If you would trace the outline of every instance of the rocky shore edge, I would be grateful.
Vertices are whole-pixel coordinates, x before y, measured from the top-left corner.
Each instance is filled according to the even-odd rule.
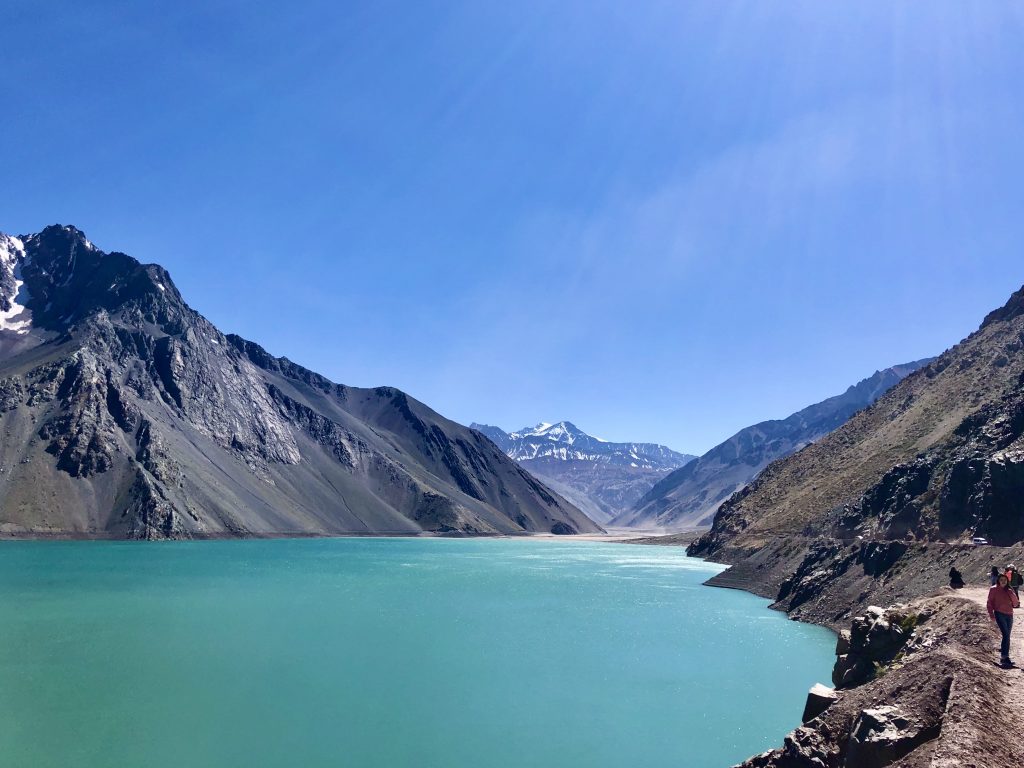
[[[771,545],[756,553],[724,551],[712,559],[734,565],[706,582],[710,586],[739,589],[774,600],[772,607],[796,619],[825,626],[837,632],[836,660],[830,684],[811,687],[799,727],[785,736],[782,746],[746,760],[739,768],[1015,768],[1024,765],[1024,672],[998,668],[998,635],[983,606],[988,584],[984,577],[992,563],[1024,562],[1024,548],[977,547],[939,543],[892,546],[889,542],[843,543],[819,540],[789,542],[800,555],[791,561]],[[676,537],[653,537],[632,540],[637,544],[686,546],[693,537],[687,533]],[[962,570],[972,587],[961,591],[945,586],[951,564]],[[1018,645],[1024,627],[1014,629]]]
[[[853,619],[850,629],[840,632],[831,688],[816,685],[809,694],[801,725],[785,737],[782,747],[755,756],[740,765],[745,768],[916,768],[947,766],[986,768],[1009,768],[1024,764],[1024,741],[1020,734],[1020,686],[1024,678],[1019,670],[1006,671],[995,665],[995,633],[981,604],[950,592],[884,608],[873,606]]]

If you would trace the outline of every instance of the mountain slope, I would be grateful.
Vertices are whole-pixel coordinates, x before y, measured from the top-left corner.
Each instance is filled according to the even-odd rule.
[[[100,252],[74,227],[51,226],[34,236],[0,239],[0,423],[4,436],[0,451],[0,531],[16,535],[86,535],[140,538],[273,534],[460,532],[464,533],[567,532],[597,530],[583,514],[534,479],[479,434],[454,423],[393,388],[359,389],[337,384],[236,336],[226,336],[185,304],[165,269],[140,263],[125,254]]]
[[[473,423],[471,427],[486,435],[509,456],[581,509],[592,519],[603,524],[630,507],[659,480],[671,471],[696,458],[653,443],[614,443],[591,436],[567,420],[556,424],[542,423],[534,427],[507,433],[497,427]]]
[[[711,530],[691,545],[690,553],[734,564],[725,579],[778,600],[780,605],[798,615],[831,621],[896,584],[908,582],[913,575],[937,571],[941,577],[951,562],[974,563],[979,576],[992,556],[983,548],[962,547],[973,535],[982,536],[1001,546],[1024,541],[1024,293],[1022,288],[1000,309],[990,314],[975,333],[906,379],[842,427],[790,457],[773,463],[749,486],[720,507]],[[890,590],[877,600],[905,599],[907,595]]]
[[[782,420],[766,421],[743,429],[696,460],[675,471],[660,481],[630,510],[611,520],[612,525],[648,528],[683,529],[709,525],[720,504],[748,483],[771,462],[800,450],[847,421],[853,414],[872,403],[898,382],[931,361],[927,359],[885,369],[848,388],[846,392],[810,406]]]

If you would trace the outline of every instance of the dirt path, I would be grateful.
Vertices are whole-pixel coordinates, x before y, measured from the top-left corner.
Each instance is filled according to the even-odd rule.
[[[1024,611],[1017,610],[1011,636],[1011,645],[1010,656],[1017,665],[1024,665]],[[958,591],[959,595],[969,599],[985,608],[987,603],[988,588],[980,587],[968,587]],[[1020,675],[1018,686],[1021,696],[1017,701],[1024,701],[1024,675]],[[994,645],[992,651],[994,659],[998,657],[998,645]]]

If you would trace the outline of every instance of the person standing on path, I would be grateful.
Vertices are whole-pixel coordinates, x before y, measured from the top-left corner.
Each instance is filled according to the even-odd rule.
[[[1002,636],[1002,640],[1000,648],[1001,664],[1006,668],[1014,666],[1009,656],[1010,640],[1013,621],[1013,612],[1020,604],[1018,597],[1009,587],[1009,579],[1003,574],[998,577],[997,584],[989,590],[987,602],[987,610],[992,620],[996,622]]]
[[[1017,570],[1015,566],[1011,566],[1011,572],[1009,578],[1009,585],[1019,600],[1020,594],[1020,588],[1024,583],[1024,576]]]
[[[996,586],[999,575],[999,571],[996,566],[992,566],[990,574],[990,586]]]

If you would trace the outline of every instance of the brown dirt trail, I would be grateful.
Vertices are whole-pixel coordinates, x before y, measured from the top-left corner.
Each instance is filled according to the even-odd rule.
[[[1024,611],[1017,611],[1015,618],[1014,625],[1012,629],[1010,657],[1018,664],[1024,664]],[[987,604],[988,588],[982,587],[968,587],[958,591],[960,595],[985,608]],[[1024,673],[1019,676],[1010,680],[1015,680],[1015,698],[1018,703],[1024,703]],[[994,653],[994,657],[998,656],[997,649]]]

